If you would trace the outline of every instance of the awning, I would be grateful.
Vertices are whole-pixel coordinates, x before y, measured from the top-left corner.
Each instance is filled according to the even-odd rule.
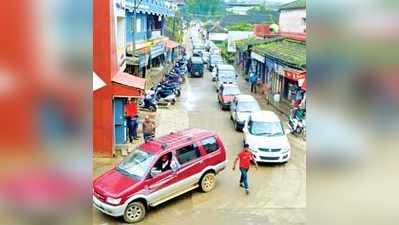
[[[106,86],[106,84],[94,71],[93,74],[93,91],[95,91],[105,86]]]
[[[171,40],[167,40],[165,44],[166,48],[172,49],[178,47],[179,45],[179,44]]]
[[[121,71],[122,72],[120,72],[112,78],[112,81],[116,83],[132,87],[137,88],[143,90],[145,89],[145,79],[143,78],[138,77]]]

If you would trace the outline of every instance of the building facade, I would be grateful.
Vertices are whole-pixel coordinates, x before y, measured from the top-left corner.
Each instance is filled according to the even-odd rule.
[[[127,72],[136,72],[141,71],[148,66],[155,65],[155,61],[160,59],[164,53],[164,42],[168,39],[163,36],[163,20],[165,16],[172,15],[170,10],[166,6],[164,1],[144,0],[135,2],[141,2],[136,11],[137,21],[136,19],[137,31],[133,39],[133,18],[134,0],[95,0],[93,4],[93,65],[94,75],[93,81],[97,80],[96,88],[93,92],[93,149],[95,155],[108,156],[112,156],[117,145],[125,143],[127,139],[126,124],[124,113],[124,106],[129,98],[136,98],[142,95],[145,87],[145,79],[137,76],[134,76]],[[134,39],[136,46],[136,58],[132,54],[132,45]]]
[[[281,7],[280,6],[279,24],[280,34],[288,38],[304,41],[306,40],[306,0],[298,0],[293,2],[286,4]]]
[[[126,41],[126,59],[127,63],[126,72],[140,76],[145,78],[146,70],[150,68],[158,66],[165,61],[165,43],[168,39],[164,34],[164,29],[165,17],[169,16],[173,16],[173,10],[168,6],[164,0],[125,0],[126,29],[126,33],[125,37]],[[136,31],[134,34],[134,15],[136,15],[136,21],[135,23]],[[134,41],[135,47],[133,44]]]

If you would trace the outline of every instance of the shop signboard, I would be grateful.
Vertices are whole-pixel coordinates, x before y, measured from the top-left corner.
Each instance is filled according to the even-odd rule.
[[[251,58],[263,63],[265,63],[265,57],[256,53],[257,52],[251,52]]]
[[[305,78],[305,74],[307,74],[303,71],[291,70],[284,70],[284,76],[288,78],[288,79],[295,80],[297,81]]]
[[[164,46],[162,45],[157,45],[151,48],[151,59],[153,59],[164,53]]]

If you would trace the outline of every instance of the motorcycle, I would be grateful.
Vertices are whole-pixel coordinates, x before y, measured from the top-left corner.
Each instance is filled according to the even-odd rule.
[[[305,139],[306,131],[306,125],[305,118],[306,110],[304,109],[296,108],[292,110],[289,117],[288,126],[292,134],[293,134],[296,136],[303,136]]]
[[[148,91],[142,99],[140,99],[139,104],[140,111],[141,110],[148,110],[152,112],[156,112],[157,110],[157,102],[154,91],[150,91],[152,90]]]
[[[176,102],[176,97],[175,93],[171,90],[162,89],[161,85],[156,87],[154,87],[155,99],[157,100],[158,104],[162,104],[163,105],[171,103],[173,106]]]

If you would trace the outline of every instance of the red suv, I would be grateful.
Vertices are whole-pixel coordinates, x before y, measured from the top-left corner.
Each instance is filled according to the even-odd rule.
[[[94,180],[93,185],[93,204],[97,209],[106,214],[117,217],[123,216],[125,221],[129,223],[141,221],[144,217],[149,206],[153,207],[198,187],[204,192],[209,192],[215,187],[216,181],[216,175],[226,167],[227,160],[224,146],[220,138],[214,132],[205,130],[192,128],[173,133],[148,142],[141,145],[124,159],[113,169],[107,172]]]

